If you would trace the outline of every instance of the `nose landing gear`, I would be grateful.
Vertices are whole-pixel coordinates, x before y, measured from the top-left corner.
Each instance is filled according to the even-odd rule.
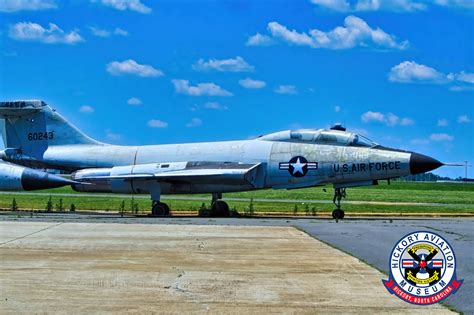
[[[346,188],[335,188],[335,193],[334,195],[333,202],[336,206],[337,207],[332,213],[333,218],[337,220],[342,219],[343,219],[345,214],[343,210],[341,208],[341,200],[346,197]]]
[[[152,216],[169,216],[170,214],[170,210],[169,206],[165,203],[160,202],[158,201],[154,201],[152,205]]]
[[[212,201],[211,216],[216,217],[228,217],[230,216],[230,212],[228,204],[224,201],[220,199],[222,199],[222,194],[220,193],[213,193],[212,196]]]

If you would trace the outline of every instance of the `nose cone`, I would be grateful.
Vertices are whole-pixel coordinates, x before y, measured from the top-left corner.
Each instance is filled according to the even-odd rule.
[[[410,162],[410,173],[413,174],[418,174],[430,171],[435,169],[443,165],[441,162],[428,156],[416,153],[412,152],[414,153],[411,153]]]
[[[70,180],[66,179],[62,177],[51,174],[37,170],[26,168],[22,174],[21,181],[22,186],[24,190],[32,190],[45,189],[56,188],[77,183],[77,182]]]

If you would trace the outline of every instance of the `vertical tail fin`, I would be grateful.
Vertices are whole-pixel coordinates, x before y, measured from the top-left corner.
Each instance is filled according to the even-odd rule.
[[[70,145],[79,144],[99,144],[101,143],[87,136],[67,121],[53,109],[44,102],[37,100],[29,101],[16,101],[0,102],[0,118],[4,118],[3,137],[6,148],[17,149],[23,154],[35,158],[41,158],[45,150],[50,146]]]

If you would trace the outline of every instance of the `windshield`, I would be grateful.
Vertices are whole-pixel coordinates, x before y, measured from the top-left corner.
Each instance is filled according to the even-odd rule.
[[[379,145],[366,137],[360,135],[354,134],[353,141],[352,139],[351,145],[356,146],[369,147],[373,147],[377,145]]]

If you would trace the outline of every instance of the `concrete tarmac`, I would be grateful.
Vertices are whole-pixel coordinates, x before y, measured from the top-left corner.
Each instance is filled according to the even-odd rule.
[[[313,237],[349,253],[354,256],[383,271],[388,273],[388,258],[391,250],[396,241],[409,232],[424,230],[433,231],[447,238],[456,252],[458,263],[457,274],[459,279],[465,279],[461,289],[454,295],[448,298],[446,302],[457,310],[469,314],[474,314],[474,303],[472,303],[472,293],[474,289],[474,265],[470,262],[474,261],[474,220],[470,218],[434,219],[421,218],[417,219],[350,219],[341,221],[337,223],[332,220],[324,219],[261,218],[247,219],[240,218],[212,219],[190,217],[181,218],[121,217],[117,215],[109,214],[100,215],[94,214],[34,214],[26,216],[20,216],[2,213],[0,217],[0,224],[4,221],[10,222],[14,220],[25,222],[33,221],[54,224],[61,222],[72,222],[105,223],[116,226],[111,223],[124,223],[118,227],[138,224],[157,225],[179,225],[190,226],[199,225],[223,226],[230,228],[259,226],[295,227]],[[380,280],[388,277],[379,273],[377,282],[372,286],[384,289]],[[351,269],[343,268],[336,272],[347,277]],[[351,306],[351,299],[344,301],[341,297],[339,304]],[[294,256],[290,255],[290,259],[300,259],[296,249]],[[315,262],[319,262],[320,252],[312,258]],[[238,245],[240,238],[247,240],[243,235],[234,239]],[[344,278],[333,278],[337,281],[349,282]],[[414,310],[428,310],[424,307],[415,307]],[[276,310],[288,312],[290,307]],[[362,312],[362,308],[356,308],[353,312]],[[314,311],[322,310],[319,303]],[[366,290],[373,287],[369,285],[360,290]],[[391,300],[399,300],[393,296],[388,295]],[[0,245],[1,254],[5,245]],[[254,260],[253,265],[258,264],[259,260]],[[353,298],[357,298],[357,293],[353,293]],[[397,312],[397,307],[389,312]],[[369,304],[367,311],[372,311]],[[366,280],[358,279],[361,283]],[[389,310],[383,308],[382,312]]]
[[[253,312],[314,313],[421,312],[448,312],[447,308],[437,305],[426,308],[407,304],[390,295],[380,283],[385,275],[357,259],[308,236],[309,234],[346,251],[383,270],[388,269],[388,255],[395,242],[406,233],[418,230],[432,230],[448,238],[456,251],[458,260],[458,278],[465,279],[463,287],[447,301],[458,310],[468,314],[472,313],[471,292],[473,271],[468,260],[472,258],[473,232],[473,220],[466,219],[420,220],[345,220],[339,223],[329,220],[303,219],[270,219],[136,218],[122,218],[112,215],[42,214],[31,217],[17,218],[21,222],[12,222],[14,216],[0,215],[0,264],[1,313],[42,310],[83,312],[88,311],[110,312],[121,311],[145,312],[165,310],[169,312]],[[81,221],[87,224],[60,223]]]

